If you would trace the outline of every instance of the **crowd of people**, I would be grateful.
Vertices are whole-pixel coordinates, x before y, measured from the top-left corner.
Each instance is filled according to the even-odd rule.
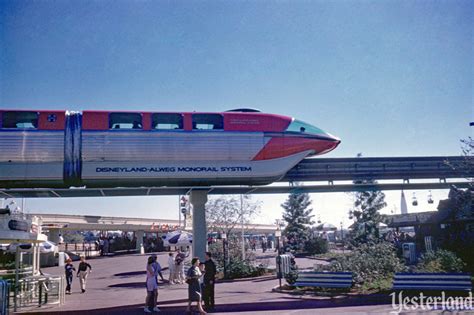
[[[185,273],[185,260],[189,255],[178,249],[175,256],[173,252],[169,252],[168,261],[170,275],[168,280],[169,284],[179,284],[188,283],[188,302],[187,311],[191,312],[192,303],[196,302],[196,307],[200,314],[206,314],[206,311],[212,311],[215,305],[214,292],[215,279],[217,271],[216,266],[209,251],[205,253],[205,262],[200,262],[198,257],[191,258],[191,265]],[[161,273],[162,268],[157,261],[157,257],[154,253],[148,259],[146,271],[147,276],[146,281],[147,295],[144,310],[146,313],[157,312],[161,311],[157,308],[158,295],[158,275],[163,282],[164,279]]]
[[[216,265],[212,259],[212,255],[209,251],[205,253],[205,262],[200,262],[199,258],[195,257],[191,259],[191,266],[185,271],[185,260],[189,256],[189,252],[184,252],[179,249],[175,253],[170,252],[168,257],[169,277],[168,282],[170,285],[187,283],[188,287],[188,302],[187,311],[191,312],[192,305],[194,302],[200,314],[206,314],[207,311],[212,311],[215,306],[215,300],[214,296],[215,286],[215,280],[217,272]],[[157,255],[153,254],[148,257],[146,267],[146,296],[144,310],[145,313],[159,312],[160,310],[157,305],[158,299],[158,276],[164,283],[165,280],[162,274],[162,268],[157,259]],[[92,267],[86,260],[84,256],[81,256],[77,271],[69,257],[66,261],[65,267],[66,283],[66,294],[71,294],[71,290],[74,274],[79,278],[81,293],[85,293],[87,277],[91,273]]]

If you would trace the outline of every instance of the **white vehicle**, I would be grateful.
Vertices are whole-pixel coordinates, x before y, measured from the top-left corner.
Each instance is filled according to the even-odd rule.
[[[178,231],[180,230],[176,231],[170,232],[163,236],[162,237],[163,241],[163,245],[166,247],[171,246],[191,246],[192,244],[192,238],[193,238],[192,234],[184,231]]]

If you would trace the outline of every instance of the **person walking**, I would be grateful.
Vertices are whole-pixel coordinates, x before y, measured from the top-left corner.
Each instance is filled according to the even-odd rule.
[[[203,301],[204,291],[204,278],[205,277],[201,276],[198,280],[201,292],[201,306]],[[202,275],[203,275],[204,275],[205,271],[205,264],[204,262],[200,262],[199,265],[199,269]],[[207,311],[206,309],[203,310]]]
[[[72,263],[72,261],[69,257],[66,261],[65,270],[66,281],[67,283],[66,290],[66,294],[71,294],[71,286],[73,279],[73,272],[76,271]]]
[[[174,255],[171,251],[169,254],[168,260],[169,274],[169,283],[174,285],[176,277],[175,259]]]
[[[186,276],[186,281],[188,284],[188,302],[187,313],[191,312],[191,306],[192,302],[196,302],[200,314],[208,314],[204,310],[202,306],[202,298],[200,286],[199,279],[202,275],[202,274],[199,268],[199,257],[194,257],[191,262],[191,266],[188,270]]]
[[[92,268],[90,264],[88,264],[85,260],[85,256],[81,256],[80,259],[80,263],[78,268],[77,277],[79,277],[81,289],[81,293],[85,293],[86,281],[88,274],[91,273]],[[89,270],[86,269],[89,268]]]
[[[155,269],[153,268],[154,259],[151,255],[147,260],[146,273],[146,285],[147,293],[145,302],[144,313],[151,313],[154,311],[160,311],[156,306],[156,298],[157,294],[158,286]]]
[[[205,270],[203,283],[204,285],[203,298],[205,306],[206,311],[212,311],[215,306],[215,300],[214,296],[215,288],[215,280],[217,271],[216,266],[213,260],[212,261],[212,256],[211,252],[205,252]]]

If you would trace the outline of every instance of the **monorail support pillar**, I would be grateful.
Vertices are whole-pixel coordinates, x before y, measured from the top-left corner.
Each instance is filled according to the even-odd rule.
[[[200,261],[205,261],[205,253],[207,249],[207,231],[205,211],[205,205],[207,201],[207,190],[192,190],[190,194],[190,202],[192,206],[193,238],[192,244],[193,254],[194,257],[199,257]]]

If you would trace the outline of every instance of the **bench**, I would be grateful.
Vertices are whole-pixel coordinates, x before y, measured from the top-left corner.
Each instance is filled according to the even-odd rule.
[[[352,272],[299,272],[298,277],[294,285],[298,287],[310,287],[333,288],[350,288],[352,285],[352,279],[353,277]]]
[[[440,291],[472,291],[471,273],[396,273],[394,277],[393,286],[393,290],[417,290]]]

